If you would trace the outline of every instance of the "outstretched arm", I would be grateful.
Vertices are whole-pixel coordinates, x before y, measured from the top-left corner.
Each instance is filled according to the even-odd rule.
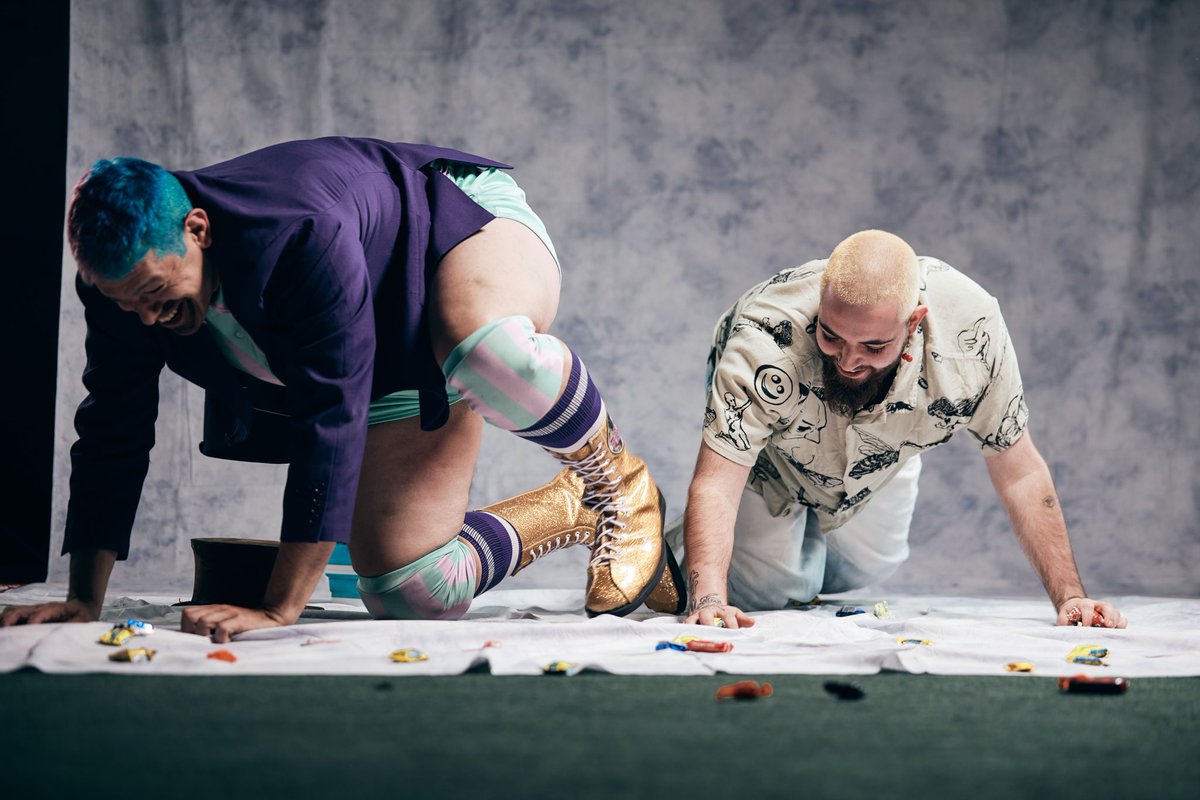
[[[13,625],[61,622],[95,622],[99,617],[111,572],[117,558],[117,553],[110,550],[90,548],[82,548],[71,553],[68,596],[66,601],[45,603],[27,606],[11,606],[0,612],[0,627]]]
[[[191,606],[184,609],[181,624],[181,631],[207,636],[217,643],[229,642],[233,635],[258,628],[290,625],[296,621],[324,572],[324,568],[333,550],[334,542],[282,542],[267,589],[264,603],[261,608],[246,608],[229,605],[207,605]]]
[[[1057,610],[1056,625],[1070,625],[1078,619],[1086,625],[1093,619],[1093,612],[1100,615],[1104,627],[1125,628],[1125,618],[1110,603],[1093,601],[1087,597],[1076,567],[1065,522],[1049,469],[1027,432],[1007,450],[985,456],[990,477],[997,494],[1007,511],[1019,542]]]
[[[754,620],[728,604],[727,574],[733,547],[735,522],[743,488],[750,470],[719,455],[706,444],[702,442],[689,492],[685,520],[685,546],[689,601],[687,623],[716,624],[715,618],[720,617],[726,626],[732,628],[753,626]]]

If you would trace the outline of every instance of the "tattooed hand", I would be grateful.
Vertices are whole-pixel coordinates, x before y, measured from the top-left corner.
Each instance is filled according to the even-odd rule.
[[[710,593],[698,598],[693,593],[688,609],[688,616],[685,620],[685,624],[715,625],[721,627],[736,628],[753,626],[756,622],[740,610],[728,604],[727,600],[716,593]],[[689,578],[689,583],[694,583],[694,573]]]

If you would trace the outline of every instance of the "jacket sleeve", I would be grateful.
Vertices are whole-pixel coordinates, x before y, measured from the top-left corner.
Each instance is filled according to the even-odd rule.
[[[87,392],[74,417],[78,438],[71,449],[70,493],[63,548],[63,554],[86,548],[116,550],[119,559],[127,558],[131,531],[155,438],[154,427],[158,412],[158,383],[166,359],[156,332],[142,325],[135,315],[122,310],[77,278],[75,288],[84,305],[86,328],[86,365],[82,379]]]
[[[281,541],[348,541],[366,435],[375,353],[375,327],[371,288],[362,247],[357,237],[333,221],[317,219],[295,234],[263,296],[265,318],[271,334],[287,342],[280,377],[286,385],[291,425],[288,474],[284,493]]]

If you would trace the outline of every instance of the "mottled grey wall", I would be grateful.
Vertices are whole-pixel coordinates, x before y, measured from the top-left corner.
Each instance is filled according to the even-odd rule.
[[[651,463],[675,513],[681,511],[702,419],[704,363],[712,322],[744,288],[781,268],[824,255],[846,234],[868,226],[888,229],[971,274],[1000,299],[1020,356],[1035,435],[1057,478],[1085,581],[1097,593],[1200,594],[1198,364],[1200,125],[1200,4],[1189,2],[1025,2],[926,0],[918,2],[519,1],[141,2],[73,3],[69,170],[73,180],[95,158],[130,153],[178,168],[196,167],[280,140],[338,133],[447,144],[509,161],[558,244],[566,276],[558,331],[591,365],[627,438]],[[187,538],[200,534],[275,536],[283,469],[209,461],[198,454],[201,392],[167,374],[155,452],[135,535],[135,554],[113,580],[119,586],[190,586]],[[899,589],[967,592],[1037,591],[971,442],[957,441],[927,456],[910,562],[891,583]],[[64,279],[58,426],[57,523],[61,537],[72,413],[81,396],[82,324],[78,301]],[[547,456],[490,430],[473,497],[480,504],[517,491],[555,471]],[[528,572],[529,580],[564,586],[581,584],[583,561],[563,554]]]

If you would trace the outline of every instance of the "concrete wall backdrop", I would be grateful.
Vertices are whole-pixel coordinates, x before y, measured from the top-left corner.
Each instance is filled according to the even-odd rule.
[[[741,291],[775,271],[826,254],[844,235],[867,226],[888,229],[969,273],[999,298],[1021,359],[1034,435],[1056,476],[1085,582],[1094,593],[1200,594],[1200,488],[1198,195],[1200,191],[1200,4],[1187,2],[939,0],[885,1],[471,0],[252,2],[107,0],[72,4],[69,181],[97,158],[130,153],[176,168],[193,168],[281,140],[334,133],[453,145],[510,162],[558,244],[566,276],[557,332],[588,360],[627,439],[650,461],[675,514],[681,512],[702,422],[704,363],[713,322]],[[135,553],[115,574],[113,587],[190,586],[190,536],[275,536],[284,469],[210,461],[199,455],[201,391],[165,373],[158,438],[135,532]],[[890,586],[919,592],[1038,592],[973,444],[963,439],[927,456],[910,560]],[[61,543],[74,408],[82,396],[83,322],[64,259],[57,442],[55,537]],[[516,492],[554,474],[549,457],[497,431],[489,431],[472,501],[482,504]],[[521,577],[543,585],[581,586],[584,560],[576,553],[559,555]],[[65,578],[65,559],[56,559],[51,577]]]

